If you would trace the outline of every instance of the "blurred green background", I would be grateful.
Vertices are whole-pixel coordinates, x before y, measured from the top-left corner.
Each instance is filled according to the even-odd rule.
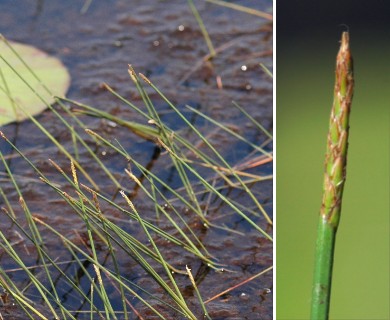
[[[277,41],[276,176],[276,298],[277,319],[309,319],[316,231],[322,191],[323,167],[329,118],[333,96],[335,60],[341,34],[345,29],[332,21],[324,20],[331,28],[326,32],[313,21],[313,29],[297,23],[297,28],[282,26],[279,30],[280,19],[289,19],[288,15],[279,14],[283,9],[284,1],[277,1]],[[388,33],[382,32],[373,33],[374,25],[361,28],[352,21],[350,25],[351,48],[355,67],[355,93],[352,106],[347,174],[340,225],[337,235],[330,319],[384,319],[390,319],[389,304],[390,219],[389,214],[389,148],[390,70],[389,63],[390,43]]]

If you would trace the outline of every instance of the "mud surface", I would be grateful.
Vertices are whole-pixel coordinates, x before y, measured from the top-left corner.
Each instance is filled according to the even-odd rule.
[[[209,3],[195,1],[218,53],[214,60],[202,61],[209,52],[199,27],[185,1],[94,1],[84,14],[80,13],[83,1],[38,1],[6,0],[1,3],[0,18],[0,32],[8,39],[33,45],[60,58],[69,69],[72,79],[69,98],[133,121],[145,121],[101,86],[106,83],[141,108],[142,101],[127,72],[127,65],[131,64],[137,72],[143,72],[182,111],[189,105],[219,121],[230,125],[258,146],[268,139],[248,122],[231,103],[235,101],[272,133],[272,81],[258,65],[263,62],[272,72],[272,23],[264,19]],[[186,218],[212,256],[232,272],[217,272],[206,267],[190,254],[168,243],[159,243],[169,262],[182,271],[188,264],[197,279],[200,292],[205,300],[272,266],[272,243],[252,228],[240,217],[232,213],[227,206],[214,199],[209,201],[208,218],[214,223],[226,226],[237,232],[203,227],[201,221],[185,208],[177,208]],[[64,203],[57,193],[42,184],[29,165],[2,140],[0,148],[16,178],[21,191],[31,211],[35,215],[75,241],[81,241],[85,236],[85,226]],[[272,272],[268,272],[252,281],[206,304],[212,319],[272,319]],[[66,188],[66,183],[47,160],[52,159],[69,172],[69,163],[31,121],[1,127],[5,135],[47,176]],[[116,138],[132,157],[144,165],[150,162],[156,150],[155,145],[101,119],[80,116],[88,127],[110,138]],[[25,252],[26,263],[32,266],[37,265],[37,257],[26,236],[20,233],[6,216],[0,216],[1,231],[19,252]],[[131,280],[162,298],[164,293],[131,258],[125,258],[120,265]],[[72,137],[62,123],[48,110],[37,118],[62,145],[72,151]],[[232,143],[226,135],[218,133],[209,137],[230,163],[238,163],[252,152],[249,147],[232,149]],[[80,162],[107,195],[114,195],[117,190],[84,151],[80,149]],[[122,156],[102,146],[95,146],[95,151],[117,178],[121,179],[128,164]],[[18,202],[18,196],[1,164],[0,183],[23,228],[27,226]],[[181,129],[183,125],[163,100],[151,90],[147,89],[162,118],[174,129]],[[162,154],[152,165],[152,170],[176,189],[181,187],[177,173],[173,173]],[[268,214],[272,216],[272,180],[253,184],[253,191],[258,197]],[[147,241],[141,230],[120,213],[107,206],[106,214],[141,241]],[[45,243],[59,261],[71,261],[71,255],[62,249],[57,237],[43,228],[42,233]],[[202,311],[187,277],[178,275],[177,280],[187,299],[190,308],[202,319]],[[61,300],[72,310],[89,310],[72,289],[63,286]],[[133,199],[138,210],[154,219],[154,209],[140,194]],[[243,5],[268,12],[272,10],[272,1],[237,1]],[[234,189],[226,192],[230,197],[243,205],[250,202],[245,192]],[[23,288],[29,285],[22,272],[15,270],[6,273]],[[17,265],[1,250],[0,263],[5,270],[12,270]],[[185,113],[202,132],[209,130],[205,121],[187,112]],[[262,175],[272,174],[272,163],[253,168],[250,172]],[[141,303],[133,300],[135,309],[146,319],[155,319]],[[109,292],[114,308],[121,309],[120,295],[114,289]],[[12,314],[17,320],[17,313],[12,305],[2,304],[0,310],[3,315]],[[72,276],[79,270],[71,263],[65,264],[63,271]],[[261,217],[255,221],[271,235],[273,231]],[[80,288],[87,290],[88,280],[80,277]],[[165,310],[168,319],[181,319],[178,315]],[[34,300],[38,293],[31,291],[29,296],[38,306],[43,302]],[[99,254],[102,260],[107,259],[104,243]],[[62,286],[61,277],[55,270],[58,287]],[[78,319],[90,318],[82,313],[75,313]],[[4,198],[0,196],[0,206],[6,208]],[[36,268],[34,272],[38,277],[42,269]],[[272,144],[267,144],[266,149],[272,152]],[[127,186],[131,190],[135,186],[129,182]],[[159,225],[169,231],[169,226]]]

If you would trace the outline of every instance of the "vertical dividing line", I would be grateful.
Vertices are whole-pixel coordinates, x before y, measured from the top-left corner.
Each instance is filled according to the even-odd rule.
[[[343,190],[346,177],[347,149],[348,145],[349,117],[354,85],[352,59],[349,46],[349,32],[343,32],[342,36],[340,49],[336,61],[336,73],[333,105],[330,118],[329,131],[327,139],[327,149],[325,163],[322,206],[321,207],[316,246],[316,254],[314,278],[312,296],[311,320],[328,319],[331,289],[333,260],[334,256],[335,240],[340,217]]]

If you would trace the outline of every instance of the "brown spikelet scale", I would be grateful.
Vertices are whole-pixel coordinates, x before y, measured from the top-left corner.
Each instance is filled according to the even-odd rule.
[[[354,83],[353,78],[353,64],[349,46],[349,35],[347,31],[342,34],[341,46],[336,61],[336,74],[333,105],[330,118],[329,131],[327,141],[327,149],[325,161],[325,167],[323,193],[323,197],[321,209],[321,214],[323,218],[328,220],[334,227],[337,227],[339,219],[341,206],[341,201],[346,175],[347,147],[348,142],[349,120]]]

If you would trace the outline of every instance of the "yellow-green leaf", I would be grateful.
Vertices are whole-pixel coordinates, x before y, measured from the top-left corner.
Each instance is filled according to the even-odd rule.
[[[29,118],[29,115],[36,115],[42,112],[46,107],[54,102],[53,96],[64,96],[69,88],[70,82],[70,76],[67,70],[60,60],[32,46],[4,40],[0,38],[0,126],[16,121],[19,122]],[[30,68],[36,76],[35,78],[29,68]]]

